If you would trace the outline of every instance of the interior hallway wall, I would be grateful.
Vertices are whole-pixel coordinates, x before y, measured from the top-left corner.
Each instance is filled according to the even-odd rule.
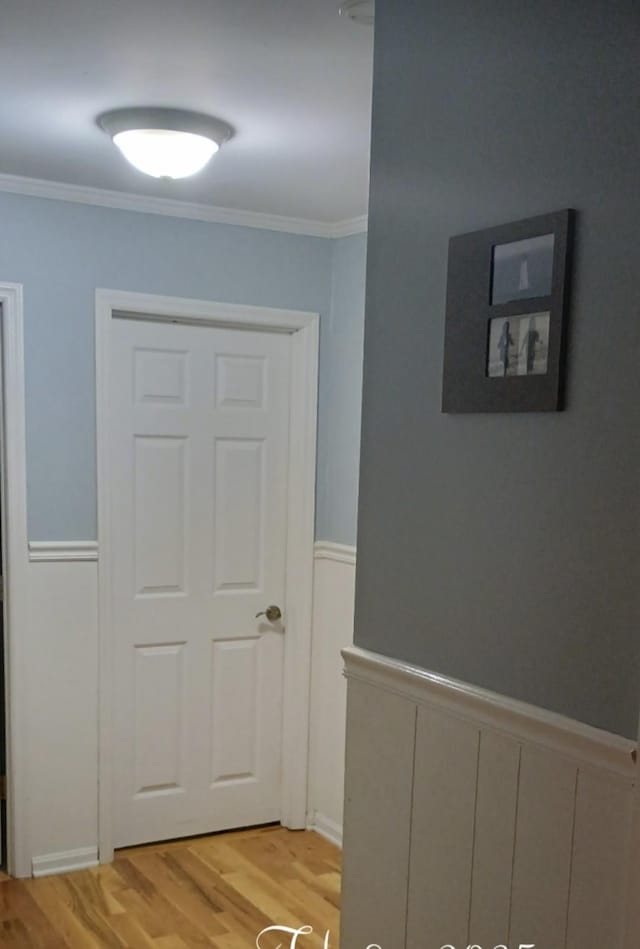
[[[332,240],[127,211],[0,193],[0,274],[3,280],[24,284],[28,509],[30,541],[96,540],[95,391],[94,345],[95,290],[99,287],[244,304],[304,310],[321,313],[321,330],[329,312],[331,291]]]
[[[330,316],[325,322],[320,359],[332,368],[320,393],[319,412],[319,457],[318,464],[316,548],[314,580],[309,797],[309,819],[311,825],[339,844],[342,839],[346,706],[346,683],[343,677],[341,649],[352,644],[355,585],[357,502],[359,467],[361,400],[366,264],[366,233],[335,240],[333,244]]]
[[[319,407],[319,441],[316,538],[321,541],[329,541],[354,546],[356,542],[359,467],[366,258],[366,234],[358,234],[333,241],[332,252],[330,310],[323,327],[320,362],[328,367],[320,392]]]
[[[355,632],[349,680],[341,944],[434,949],[443,946],[534,944],[549,949],[630,949],[640,944],[638,931],[625,926],[625,912],[639,901],[630,875],[640,689],[639,429],[640,280],[638,159],[640,139],[638,116],[640,9],[636,0],[446,0],[376,0],[371,177]],[[440,408],[449,237],[568,207],[578,212],[569,339],[566,411],[560,413],[443,415]]]
[[[29,540],[33,542],[84,542],[96,540],[94,294],[99,287],[320,312],[320,351],[317,528],[324,540],[355,543],[365,240],[363,235],[334,240],[180,219],[0,193],[0,278],[24,285]],[[91,865],[97,858],[97,559],[99,551],[86,544],[74,551],[34,549],[29,567],[29,627],[24,631],[29,783],[29,845],[36,873]],[[314,635],[314,722],[322,724],[321,747],[328,748],[337,766],[318,793],[312,784],[309,795],[333,815],[341,804],[344,727],[334,695],[344,691],[338,649],[352,640],[352,608],[347,605],[331,641],[322,622]],[[334,589],[322,594],[337,602]]]
[[[640,689],[639,426],[640,280],[638,157],[640,150],[637,91],[640,86],[640,8],[635,0],[537,0],[380,1],[376,5],[372,151],[355,643],[626,736],[637,736]],[[569,339],[566,412],[544,414],[445,415],[440,412],[448,241],[451,236],[568,207],[578,212]]]

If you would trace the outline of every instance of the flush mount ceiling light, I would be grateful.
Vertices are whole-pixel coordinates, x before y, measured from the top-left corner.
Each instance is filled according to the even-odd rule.
[[[374,0],[346,0],[340,7],[340,15],[348,18],[356,23],[369,26],[374,24],[374,15],[375,9]]]
[[[233,135],[233,129],[223,121],[203,114],[183,110],[151,107],[138,107],[113,110],[100,115],[97,120],[99,126],[108,134],[127,160],[140,171],[155,178],[179,179],[193,175],[203,168],[223,143]]]

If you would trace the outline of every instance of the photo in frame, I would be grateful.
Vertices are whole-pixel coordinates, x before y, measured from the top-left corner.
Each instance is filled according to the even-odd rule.
[[[556,411],[563,408],[565,351],[569,301],[570,267],[574,212],[568,209],[451,238],[449,246],[442,407],[444,413],[521,412]]]

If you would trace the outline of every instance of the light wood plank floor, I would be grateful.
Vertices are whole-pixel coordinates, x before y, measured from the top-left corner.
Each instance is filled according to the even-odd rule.
[[[291,832],[279,827],[267,827],[118,851],[113,864],[71,874],[28,880],[0,879],[0,946],[12,949],[35,947],[42,949],[94,949],[98,947],[174,949],[189,947],[216,947],[220,949],[253,949],[258,934],[268,926],[313,927],[313,933],[298,937],[297,949],[324,949],[326,930],[330,930],[330,949],[338,949],[340,875],[340,851],[312,831]],[[292,936],[285,933],[268,933],[260,939],[262,949],[289,948]]]

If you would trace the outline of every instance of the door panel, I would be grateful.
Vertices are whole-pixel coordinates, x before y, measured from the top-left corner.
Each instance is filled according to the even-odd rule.
[[[241,779],[255,781],[257,776],[257,747],[259,730],[257,702],[259,667],[259,639],[224,641],[213,643],[212,660],[212,723],[211,784]],[[223,730],[215,728],[215,721],[225,720],[228,726]]]
[[[185,594],[185,557],[187,544],[185,514],[187,440],[183,438],[134,436],[135,523],[134,547],[135,551],[135,586],[137,595]]]
[[[135,754],[135,771],[134,792],[138,795],[152,793],[159,790],[184,790],[182,778],[182,754],[185,742],[182,728],[185,717],[185,696],[184,668],[185,642],[158,646],[136,646],[134,656],[134,687],[135,719],[134,732]]]
[[[224,439],[215,440],[214,572],[216,593],[234,590],[255,591],[261,589],[261,569],[264,558],[264,523],[266,484],[265,444],[263,440]]]
[[[283,628],[255,616],[271,602],[284,606],[290,366],[289,335],[115,318],[111,329],[110,438],[115,715],[114,845],[122,846],[280,819]]]

